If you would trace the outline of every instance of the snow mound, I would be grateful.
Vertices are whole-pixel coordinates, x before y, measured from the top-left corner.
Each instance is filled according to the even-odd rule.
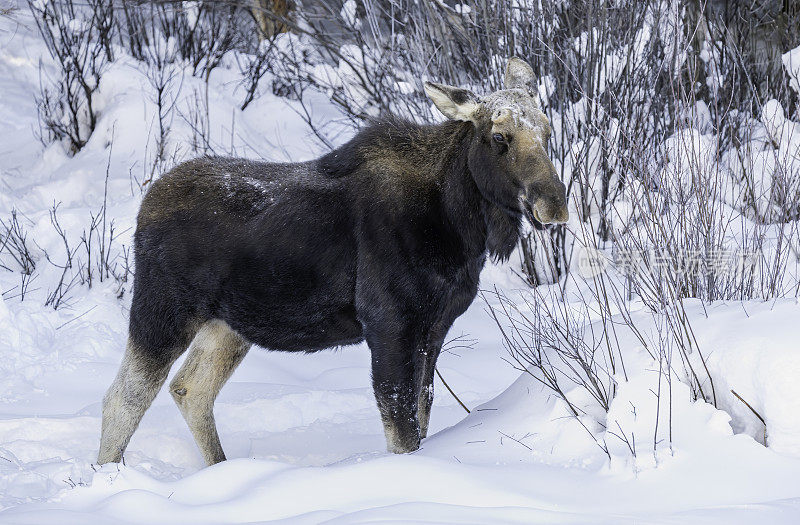
[[[800,95],[800,46],[795,48],[782,55],[782,62],[790,78],[790,86]]]
[[[800,338],[800,306],[794,298],[772,302],[752,302],[728,304],[713,304],[706,307],[707,316],[702,315],[700,305],[696,307],[693,325],[712,377],[719,406],[732,416],[732,428],[738,433],[747,434],[776,452],[800,458],[800,413],[797,409],[797,401],[800,397],[800,354],[796,345]]]

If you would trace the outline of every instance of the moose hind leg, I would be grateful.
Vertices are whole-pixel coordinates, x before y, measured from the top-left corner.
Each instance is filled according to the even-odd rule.
[[[171,349],[164,352],[148,352],[129,339],[124,358],[115,380],[109,388],[103,400],[102,429],[100,448],[98,456],[98,464],[120,462],[123,454],[133,434],[167,377],[170,367],[180,353]]]
[[[195,439],[207,464],[216,464],[226,459],[218,435],[213,412],[213,406],[218,393],[247,353],[251,345],[221,320],[212,320],[203,325],[192,344],[187,359],[170,384],[170,392],[175,400]]]

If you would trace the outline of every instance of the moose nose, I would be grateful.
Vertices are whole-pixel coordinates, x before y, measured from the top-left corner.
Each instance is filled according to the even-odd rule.
[[[534,194],[532,209],[534,218],[542,224],[559,223],[563,223],[567,222],[569,215],[566,200],[566,186],[560,181],[556,179],[545,184],[532,187]]]
[[[556,224],[568,222],[569,214],[566,204],[557,204],[551,201],[549,202],[545,198],[540,198],[534,203],[533,210],[533,215],[536,220],[543,224]]]
[[[569,219],[569,213],[565,204],[564,206],[560,207],[553,219],[553,223],[559,224],[562,223],[566,223]]]

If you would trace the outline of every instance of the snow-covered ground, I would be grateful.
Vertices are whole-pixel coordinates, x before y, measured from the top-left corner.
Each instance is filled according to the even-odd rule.
[[[0,17],[0,218],[7,220],[16,208],[43,268],[20,301],[20,273],[0,271],[0,523],[499,523],[797,523],[800,518],[800,386],[800,304],[794,299],[686,305],[715,382],[722,410],[689,399],[688,387],[675,383],[669,411],[656,407],[659,368],[633,335],[620,330],[617,340],[629,372],[604,418],[607,431],[583,427],[547,389],[509,364],[499,331],[480,298],[456,324],[449,336],[465,336],[440,357],[439,371],[472,411],[468,416],[438,380],[430,436],[417,453],[399,456],[388,454],[370,384],[368,349],[363,345],[305,356],[252,350],[221,393],[215,415],[229,461],[206,469],[186,426],[167,392],[160,393],[129,445],[123,465],[94,466],[99,440],[101,398],[116,372],[125,344],[130,284],[108,281],[74,286],[59,310],[43,304],[58,281],[59,269],[42,261],[43,253],[63,258],[62,241],[51,224],[49,210],[57,202],[59,219],[73,247],[103,204],[107,174],[108,214],[120,234],[115,246],[129,245],[153,138],[154,106],[146,91],[147,81],[132,61],[117,60],[103,77],[98,100],[99,124],[88,145],[72,158],[57,144],[44,148],[35,136],[39,128],[33,94],[38,92],[40,58],[45,74],[50,64],[30,20],[21,15],[22,26]],[[218,143],[243,155],[278,160],[311,158],[322,151],[289,101],[266,93],[241,113],[234,72],[224,66],[211,75],[211,121]],[[486,268],[481,285],[513,294],[524,286],[508,266]],[[190,129],[176,118],[171,135],[175,159],[192,156],[179,145],[189,143]],[[193,77],[184,78],[179,104],[192,105]],[[336,119],[334,109],[318,99],[314,119]],[[766,430],[751,410],[729,393],[733,389],[768,421]],[[649,314],[634,310],[647,328]],[[608,455],[597,445],[600,438],[608,445]],[[655,420],[665,422],[654,432]]]

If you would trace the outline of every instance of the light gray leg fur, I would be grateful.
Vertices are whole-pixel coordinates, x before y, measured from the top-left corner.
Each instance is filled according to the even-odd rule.
[[[186,421],[196,441],[207,464],[211,465],[226,460],[220,443],[213,412],[214,402],[220,390],[247,353],[251,345],[221,320],[212,320],[203,325],[192,343],[188,357],[170,385],[170,391]]]
[[[430,417],[434,396],[434,386],[432,381],[422,387],[418,402],[418,418],[420,426],[420,436],[422,440],[427,437]]]
[[[420,427],[420,436],[422,440],[427,437],[432,406],[434,399],[434,379],[436,359],[440,351],[429,350],[426,354],[424,362],[424,369],[422,375],[422,381],[423,381],[418,399],[418,410],[417,415]]]
[[[144,358],[142,352],[129,340],[122,364],[114,381],[107,391],[103,401],[102,431],[98,463],[102,464],[121,461],[124,452],[135,430],[167,377],[170,367],[174,360],[166,360],[164,364],[154,365]]]

